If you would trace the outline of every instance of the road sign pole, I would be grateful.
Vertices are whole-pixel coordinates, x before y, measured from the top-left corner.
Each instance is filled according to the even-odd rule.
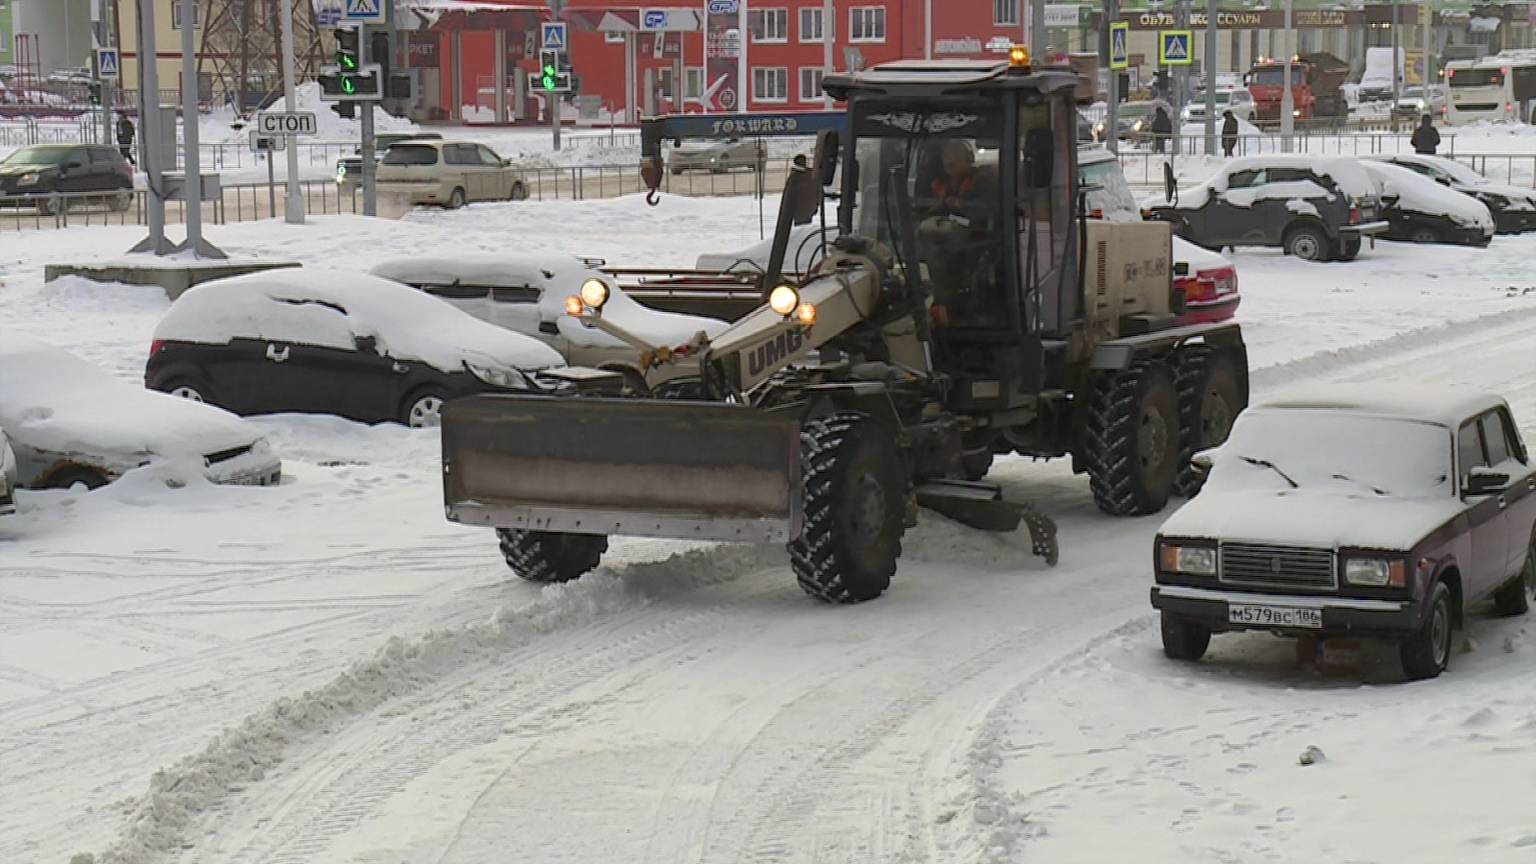
[[[1294,131],[1294,98],[1292,89],[1293,51],[1292,41],[1293,35],[1292,22],[1293,0],[1286,0],[1284,12],[1284,37],[1285,49],[1283,65],[1283,75],[1282,96],[1279,121],[1282,139],[1282,152],[1289,154],[1292,150],[1292,138]]]
[[[98,59],[97,72],[101,95],[101,143],[109,147],[113,143],[112,110],[113,101],[112,86],[112,79],[102,75],[103,70]],[[97,47],[102,48],[110,47],[111,42],[108,12],[106,0],[101,0],[92,6],[92,16],[96,26]]]
[[[269,214],[274,217],[277,212],[277,203],[275,183],[275,178],[274,155],[270,149],[265,153],[267,165],[269,200]]]
[[[140,128],[139,141],[140,167],[146,174],[146,218],[147,236],[132,248],[130,252],[147,252],[158,256],[168,254],[173,248],[165,236],[164,173],[166,167],[162,163],[162,129],[159,99],[157,63],[141,61],[136,64],[138,75],[138,104]],[[135,43],[139,47],[140,57],[156,57],[155,0],[136,0]]]
[[[1118,155],[1118,104],[1120,100],[1119,85],[1120,68],[1117,35],[1125,33],[1118,21],[1119,17],[1119,0],[1104,0],[1104,16],[1109,34],[1109,80],[1106,88],[1105,143],[1109,150]],[[1128,50],[1128,37],[1124,47]]]
[[[1218,13],[1216,0],[1207,0],[1207,22],[1204,47],[1205,119],[1205,152],[1208,157],[1213,156],[1217,153],[1216,126],[1216,74],[1218,39]]]
[[[295,56],[292,13],[292,3],[287,0],[279,0],[282,35],[282,54],[286,108],[291,111],[297,109],[295,74]],[[296,147],[288,147],[287,152],[287,186],[285,208],[285,222],[289,224],[303,224],[305,220],[304,203],[300,193],[298,178],[298,155]]]
[[[184,152],[182,189],[186,228],[186,239],[179,249],[192,252],[194,257],[220,259],[228,257],[220,250],[203,239],[202,232],[202,193],[199,130],[197,57],[194,36],[195,28],[187,25],[195,20],[197,0],[180,0],[183,25],[181,37],[183,71],[182,75],[183,131]]]

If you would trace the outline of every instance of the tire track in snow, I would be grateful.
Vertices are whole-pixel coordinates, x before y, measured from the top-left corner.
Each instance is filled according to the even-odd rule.
[[[192,831],[248,784],[260,781],[306,740],[396,700],[406,699],[401,715],[433,705],[444,693],[437,683],[467,665],[501,662],[510,652],[538,656],[541,637],[710,584],[729,582],[782,561],[781,549],[717,547],[618,569],[624,579],[593,579],[551,588],[524,609],[502,609],[491,623],[429,633],[414,643],[392,638],[384,649],[324,685],[295,698],[282,700],[217,737],[204,751],[154,775],[148,792],[135,803],[122,835],[97,859],[104,864],[141,864],[161,860],[181,847]],[[329,781],[299,768],[296,773],[300,789],[285,791],[271,822],[255,833],[254,843],[239,851],[237,861],[307,860],[442,756],[483,740],[494,740],[507,722],[592,676],[599,677],[634,661],[639,644],[651,645],[652,654],[677,647],[679,631],[708,628],[721,617],[718,609],[704,609],[680,616],[672,609],[652,614],[656,621],[626,642],[604,646],[604,635],[629,623],[617,618],[590,632],[597,643],[596,653],[558,660],[557,674],[522,698],[515,679],[525,672],[514,665],[494,677],[494,686],[474,686],[465,694],[482,699],[511,688],[508,700],[493,704],[489,714],[442,708],[444,731],[428,737],[413,727],[390,739],[388,758],[365,758],[381,748],[375,743],[365,754],[341,754],[322,764]],[[346,770],[366,760],[362,773]],[[748,602],[750,593],[731,602]]]

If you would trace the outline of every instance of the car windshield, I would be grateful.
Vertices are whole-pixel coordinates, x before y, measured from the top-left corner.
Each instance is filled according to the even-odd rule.
[[[1402,91],[1401,96],[1402,99],[1419,99],[1424,97],[1424,91],[1420,88],[1413,87],[1415,88],[1408,88]]]
[[[1110,159],[1088,163],[1080,163],[1079,171],[1080,181],[1085,191],[1087,207],[1090,212],[1097,212],[1107,218],[1140,220],[1139,210],[1135,198],[1117,161]]]
[[[1455,181],[1467,185],[1482,185],[1488,182],[1485,178],[1470,168],[1458,162],[1448,159],[1437,159],[1434,163],[1435,167]]]
[[[1260,86],[1281,86],[1284,82],[1283,66],[1279,64],[1257,68],[1251,74],[1251,83]],[[1292,65],[1292,85],[1298,85],[1305,82],[1305,68],[1300,65]]]
[[[1484,86],[1501,86],[1503,82],[1503,75],[1500,69],[1457,69],[1448,71],[1449,85],[1452,88],[1479,87]]]
[[[1209,480],[1212,487],[1232,490],[1290,488],[1292,482],[1301,489],[1347,485],[1358,491],[1378,490],[1391,496],[1412,498],[1441,497],[1451,495],[1451,432],[1442,425],[1418,420],[1347,413],[1334,410],[1288,408],[1251,410],[1240,416],[1227,443],[1222,446]]]
[[[4,159],[0,164],[11,165],[25,165],[50,166],[59,163],[71,148],[54,146],[33,146],[20,149]]]
[[[423,145],[395,144],[386,151],[383,161],[385,165],[429,166],[437,164],[438,156],[436,147]]]

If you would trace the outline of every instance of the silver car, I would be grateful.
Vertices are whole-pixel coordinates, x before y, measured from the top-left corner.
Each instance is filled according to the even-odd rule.
[[[675,175],[688,171],[708,171],[712,173],[722,173],[734,170],[755,168],[765,154],[761,142],[734,140],[723,142],[699,142],[682,144],[671,149],[668,161],[669,170]]]

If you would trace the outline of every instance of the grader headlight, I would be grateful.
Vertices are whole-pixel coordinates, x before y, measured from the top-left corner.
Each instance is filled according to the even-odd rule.
[[[581,297],[576,295],[569,295],[564,302],[564,310],[568,316],[580,318],[583,314],[585,310],[585,306]]]
[[[807,326],[815,326],[817,315],[817,309],[814,304],[806,302],[799,305],[796,314],[800,324]]]
[[[793,314],[800,305],[799,291],[794,286],[787,284],[781,284],[773,289],[769,297],[769,306],[779,315],[787,317]]]
[[[594,310],[600,310],[608,300],[610,292],[606,283],[599,279],[593,278],[585,281],[580,288],[580,300],[588,307]]]

